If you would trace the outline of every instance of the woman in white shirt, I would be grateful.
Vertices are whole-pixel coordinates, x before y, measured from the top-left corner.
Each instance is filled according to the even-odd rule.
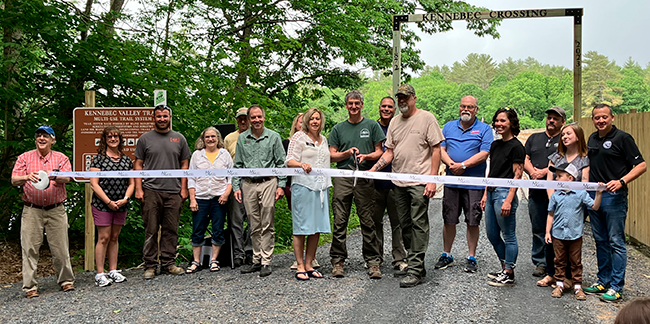
[[[224,232],[224,222],[226,217],[228,198],[232,190],[231,177],[216,177],[189,177],[188,182],[190,205],[192,211],[193,229],[191,240],[193,255],[193,259],[186,270],[186,273],[195,273],[201,270],[200,258],[201,254],[201,249],[204,244],[204,236],[209,222],[212,221],[212,252],[210,266],[210,272],[220,271],[217,259],[221,246],[225,243]],[[196,150],[191,157],[189,169],[228,169],[233,168],[233,161],[230,154],[224,147],[224,143],[218,130],[213,127],[208,127],[201,134],[195,145]]]
[[[293,241],[294,252],[298,265],[295,278],[299,280],[308,280],[312,278],[323,278],[322,274],[312,267],[312,260],[314,260],[318,244],[320,233],[330,233],[328,188],[332,185],[330,177],[321,175],[317,176],[293,176],[291,190],[293,196],[292,203]],[[312,168],[330,168],[330,154],[326,137],[321,134],[325,121],[322,111],[316,108],[310,108],[303,116],[302,130],[293,134],[289,145],[285,164],[289,167],[296,168],[300,167],[307,173],[311,173]],[[304,247],[305,237],[307,241],[306,251]]]

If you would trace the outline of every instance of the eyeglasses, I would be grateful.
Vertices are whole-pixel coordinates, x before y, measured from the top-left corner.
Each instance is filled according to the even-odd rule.
[[[119,139],[119,135],[107,135],[106,138],[108,139],[112,139],[116,138],[114,139]]]
[[[478,108],[477,106],[473,105],[466,105],[460,104],[459,108],[460,107],[462,109],[474,110],[474,109]]]

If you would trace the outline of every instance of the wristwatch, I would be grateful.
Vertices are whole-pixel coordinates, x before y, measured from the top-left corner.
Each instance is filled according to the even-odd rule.
[[[465,170],[466,170],[467,167],[466,166],[463,161],[461,164],[462,169]]]
[[[626,186],[626,184],[625,180],[621,178],[620,180],[619,178],[619,182],[620,182],[622,186]]]

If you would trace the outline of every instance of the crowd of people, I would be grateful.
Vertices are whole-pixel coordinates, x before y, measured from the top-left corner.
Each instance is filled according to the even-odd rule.
[[[327,169],[334,162],[338,169],[436,176],[442,162],[448,175],[467,177],[521,179],[526,172],[530,179],[598,182],[607,187],[604,191],[530,189],[527,205],[533,232],[532,258],[539,287],[554,286],[552,297],[559,297],[571,287],[577,299],[585,300],[585,293],[599,294],[603,301],[620,300],[625,278],[626,252],[624,228],[627,214],[628,184],[646,171],[646,164],[632,136],[615,127],[611,106],[596,104],[591,115],[597,130],[586,139],[578,124],[567,124],[564,109],[555,106],[546,111],[546,131],[531,135],[524,146],[518,138],[520,127],[517,111],[507,107],[496,110],[491,126],[477,119],[478,100],[470,95],[460,99],[458,119],[447,122],[442,129],[433,113],[417,108],[417,95],[412,85],[402,84],[394,97],[381,98],[378,121],[363,117],[364,95],[353,89],[343,99],[349,118],[335,125],[326,138],[322,133],[327,115],[313,107],[295,117],[289,140],[283,142],[279,134],[265,126],[265,109],[258,104],[236,110],[237,130],[224,138],[215,127],[206,128],[196,141],[193,154],[184,136],[170,129],[171,110],[165,105],[154,107],[154,129],[142,135],[137,143],[134,163],[124,154],[122,132],[113,126],[102,132],[97,156],[93,159],[90,171],[258,168],[300,168],[309,175],[314,168]],[[212,223],[210,272],[220,271],[218,256],[225,241],[224,227],[227,222],[231,234],[234,264],[244,274],[259,272],[260,278],[271,275],[275,241],[274,220],[276,201],[286,195],[292,215],[295,279],[305,281],[324,277],[315,258],[321,233],[333,233],[330,254],[333,278],[345,277],[345,261],[349,257],[346,242],[351,206],[355,203],[362,237],[362,254],[370,279],[381,279],[384,256],[383,220],[387,212],[392,234],[391,248],[393,275],[401,277],[400,288],[418,286],[427,274],[425,262],[430,233],[428,205],[436,190],[436,183],[306,175],[300,176],[152,178],[92,178],[92,213],[98,232],[95,261],[97,265],[96,284],[101,287],[128,280],[117,270],[118,238],[132,196],[141,202],[145,233],[143,250],[144,280],[162,273],[191,275],[202,270],[201,253],[208,224]],[[12,173],[12,185],[22,186],[24,206],[21,225],[23,264],[23,288],[28,298],[37,297],[36,265],[44,230],[47,234],[59,283],[64,292],[75,289],[68,249],[67,218],[63,203],[69,178],[50,176],[48,188],[36,188],[40,171],[70,171],[69,158],[51,149],[56,137],[52,127],[42,125],[35,132],[36,149],[19,156]],[[445,186],[442,202],[443,250],[434,268],[441,271],[455,264],[452,249],[461,214],[467,226],[468,254],[463,266],[466,272],[475,273],[479,266],[476,256],[481,220],[485,219],[485,232],[502,267],[488,274],[487,284],[498,287],[514,286],[519,245],[516,234],[517,188],[450,184]],[[589,215],[597,248],[598,280],[590,286],[582,288],[582,234],[585,218]],[[192,212],[192,262],[184,269],[176,265],[179,220],[183,202],[187,198]],[[330,225],[330,199],[333,219]]]

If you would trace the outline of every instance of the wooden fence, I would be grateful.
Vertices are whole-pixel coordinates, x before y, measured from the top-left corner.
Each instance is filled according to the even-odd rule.
[[[626,233],[643,244],[650,246],[650,213],[650,200],[648,196],[650,192],[650,174],[644,174],[629,185],[629,210],[626,225]],[[650,112],[643,113],[633,113],[618,115],[614,117],[614,125],[618,128],[632,135],[636,142],[646,162],[650,160]],[[582,118],[579,123],[585,131],[585,136],[587,137],[596,130],[590,118]]]

